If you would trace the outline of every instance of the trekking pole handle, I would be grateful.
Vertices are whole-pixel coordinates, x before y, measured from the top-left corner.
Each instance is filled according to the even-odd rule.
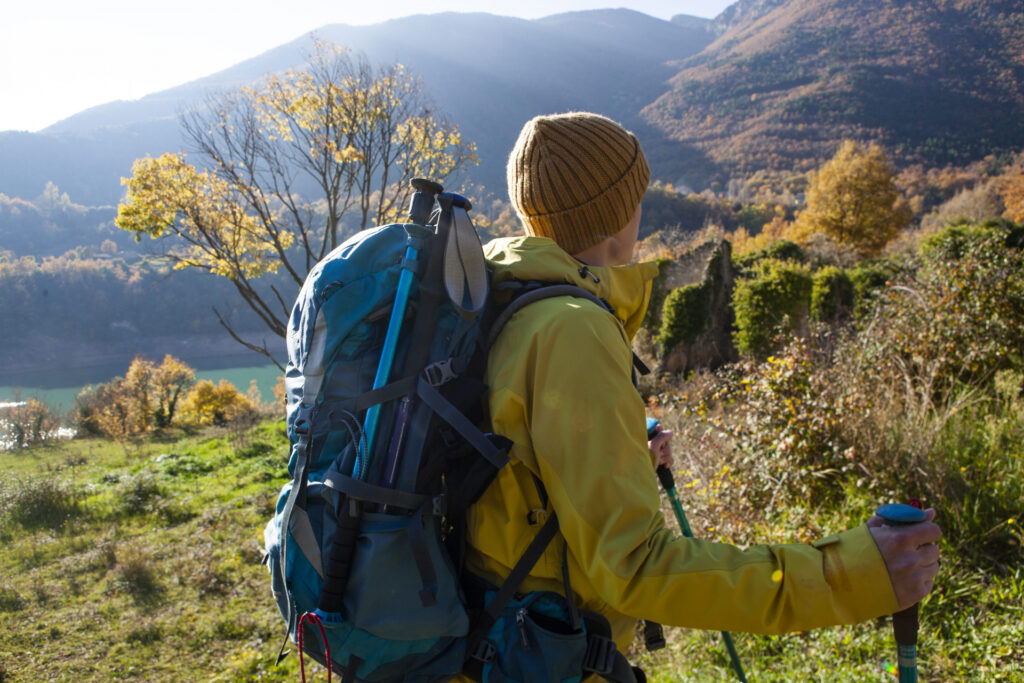
[[[429,219],[435,202],[435,197],[443,191],[443,186],[433,181],[422,178],[413,178],[410,183],[415,192],[411,199],[408,213],[410,222],[421,225],[425,225]]]
[[[337,527],[324,570],[324,579],[318,603],[318,614],[325,622],[337,621],[344,606],[343,599],[351,572],[355,548],[361,525],[361,512],[359,503],[352,499],[347,499],[343,503]]]
[[[916,650],[919,626],[919,605],[915,604],[892,615],[893,630],[898,652],[898,683],[916,683],[917,677]],[[925,521],[926,513],[919,507],[903,504],[886,504],[877,509],[876,514],[883,519],[886,525],[892,527],[905,526]]]

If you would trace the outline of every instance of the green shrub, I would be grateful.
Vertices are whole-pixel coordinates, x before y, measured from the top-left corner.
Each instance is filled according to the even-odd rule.
[[[765,248],[753,251],[736,258],[735,263],[740,269],[750,269],[765,261],[771,260],[801,263],[806,262],[806,255],[802,247],[789,240],[781,239],[773,242]]]
[[[711,310],[711,292],[708,282],[703,282],[686,286],[671,291],[665,299],[662,315],[662,323],[658,341],[661,345],[662,353],[666,353],[680,343],[692,343],[707,326]]]
[[[842,490],[833,483],[852,468],[852,463],[842,456],[846,445],[843,436],[844,419],[855,406],[841,397],[841,390],[826,367],[805,342],[798,341],[762,361],[745,361],[726,368],[718,374],[715,398],[729,405],[729,416],[715,426],[729,436],[737,448],[749,502],[760,507],[774,500],[796,505],[814,495],[836,495]]]
[[[915,271],[905,273],[875,301],[872,343],[878,347],[880,357],[899,358],[912,377],[931,375],[942,378],[945,385],[955,381],[973,382],[980,378],[990,379],[996,370],[1024,365],[1024,251],[1006,245],[1013,226],[1000,223],[987,223],[981,226],[955,225],[931,237],[921,248],[921,258]]]
[[[799,330],[808,313],[812,281],[809,268],[798,264],[769,260],[761,263],[754,277],[738,280],[733,293],[733,306],[735,317],[734,343],[738,351],[743,354],[759,356],[767,352],[777,331],[791,332]]]
[[[26,603],[23,597],[13,588],[0,586],[0,613],[5,612],[15,612],[25,609]]]
[[[812,319],[820,321],[836,321],[847,316],[852,312],[854,303],[854,285],[848,273],[844,270],[834,266],[827,266],[813,273],[810,303],[810,312]]]
[[[5,481],[0,481],[0,522],[7,521],[17,524],[26,529],[45,528],[54,529],[61,527],[67,519],[79,511],[79,496],[67,483],[48,477],[30,477],[22,480],[12,477]]]
[[[849,270],[848,274],[854,290],[854,299],[853,310],[856,315],[860,315],[868,309],[868,304],[878,291],[883,289],[897,275],[898,269],[890,263],[883,261],[864,261]]]
[[[918,253],[928,261],[934,262],[959,260],[968,254],[973,246],[988,239],[997,234],[1009,233],[1013,225],[1006,221],[988,221],[981,223],[973,223],[965,220],[953,223],[938,232],[923,239],[918,246]]]
[[[654,261],[657,264],[659,271],[658,275],[653,279],[651,293],[644,321],[644,326],[653,329],[654,325],[657,325],[659,317],[663,315],[663,306],[667,293],[665,289],[666,271],[666,265],[671,262],[671,259],[665,258],[659,258]]]
[[[797,244],[789,240],[782,239],[774,242],[765,248],[765,258],[784,261],[803,262],[806,260],[806,255],[803,249]]]
[[[154,510],[156,506],[154,505],[164,494],[163,488],[149,472],[142,472],[121,481],[114,491],[116,509],[119,514],[129,516],[145,514]]]

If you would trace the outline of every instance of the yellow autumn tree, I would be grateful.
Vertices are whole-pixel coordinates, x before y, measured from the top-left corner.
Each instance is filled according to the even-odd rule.
[[[164,358],[160,365],[155,367],[152,376],[153,404],[155,421],[158,427],[165,427],[171,425],[174,420],[179,402],[185,392],[195,384],[196,378],[194,369],[176,358],[168,354]]]
[[[198,425],[222,425],[253,412],[255,408],[246,396],[227,380],[222,379],[216,386],[211,380],[200,380],[186,396],[182,405],[182,411],[187,422]]]
[[[184,393],[196,383],[195,371],[188,365],[168,354],[159,365],[142,357],[136,357],[131,363],[123,378],[116,378],[104,386],[94,400],[94,413],[91,417],[101,432],[114,437],[142,435],[155,428],[163,428],[171,425],[174,420],[178,405]]]
[[[291,301],[310,268],[352,232],[396,219],[409,200],[409,179],[425,176],[442,182],[476,160],[474,145],[463,140],[456,126],[446,121],[423,93],[421,83],[400,65],[374,67],[366,58],[327,42],[316,41],[304,69],[266,76],[258,85],[212,96],[180,119],[190,152],[137,160],[130,177],[122,180],[128,191],[118,210],[116,225],[140,237],[176,236],[164,253],[180,268],[196,268],[230,280],[241,298],[274,334],[284,338]],[[243,345],[271,357],[265,342],[257,344],[241,339],[219,309],[215,311],[221,323]],[[277,272],[271,283],[260,278]]]
[[[155,366],[153,362],[137,356],[130,365],[125,375],[123,386],[123,399],[127,416],[133,432],[142,433],[149,431],[153,423],[152,382]]]
[[[999,189],[1005,208],[1004,217],[1015,222],[1024,222],[1024,163],[1004,175],[999,181]]]
[[[790,238],[806,243],[813,234],[824,233],[837,242],[852,247],[861,257],[877,255],[891,239],[910,222],[913,214],[895,184],[895,174],[881,147],[874,143],[866,147],[851,140],[845,140],[835,155],[812,175],[807,193],[805,208],[799,213],[790,233]]]

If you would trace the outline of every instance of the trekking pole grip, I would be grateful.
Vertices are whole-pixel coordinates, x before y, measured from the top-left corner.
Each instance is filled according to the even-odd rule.
[[[917,683],[917,643],[919,627],[919,605],[915,604],[892,615],[894,638],[897,644],[898,683]],[[881,506],[875,513],[883,519],[885,524],[892,527],[905,526],[925,521],[926,515],[920,507],[903,504],[890,504]]]
[[[324,570],[324,579],[318,603],[318,609],[329,622],[331,615],[336,615],[342,611],[344,604],[343,600],[352,567],[355,548],[361,524],[361,512],[359,502],[348,498],[343,506],[342,511]]]
[[[425,225],[429,219],[435,202],[435,197],[443,191],[443,186],[433,181],[422,178],[413,178],[410,183],[415,192],[410,200],[409,213],[410,221],[417,224]]]
[[[670,489],[675,489],[674,477],[670,469],[664,465],[660,465],[656,471],[657,475],[662,486],[667,491]]]

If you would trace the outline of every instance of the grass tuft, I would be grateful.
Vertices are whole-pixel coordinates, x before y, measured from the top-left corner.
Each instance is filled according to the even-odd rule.
[[[6,586],[0,586],[0,612],[17,612],[25,609],[26,605],[25,601],[18,591],[13,588]]]

